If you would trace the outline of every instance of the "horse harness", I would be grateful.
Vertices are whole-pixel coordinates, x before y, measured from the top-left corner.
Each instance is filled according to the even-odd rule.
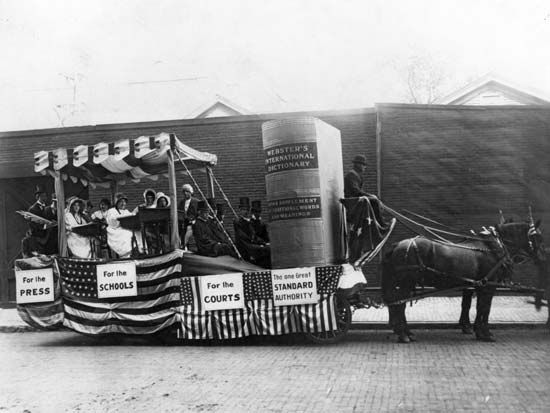
[[[487,235],[491,235],[495,240],[498,246],[498,250],[479,248],[452,243],[443,242],[438,240],[431,241],[458,248],[485,253],[491,253],[498,254],[498,251],[502,251],[502,255],[498,259],[496,263],[482,279],[476,280],[466,277],[447,273],[426,265],[420,255],[416,241],[417,237],[411,239],[407,247],[406,256],[407,259],[411,249],[415,255],[418,264],[414,265],[408,265],[398,266],[395,268],[397,272],[404,270],[417,270],[422,272],[427,271],[442,277],[453,278],[467,283],[475,287],[485,286],[492,282],[499,269],[504,268],[505,271],[511,272],[513,267],[513,261],[504,243],[495,228],[491,227],[487,230]],[[460,290],[463,286],[456,288]]]

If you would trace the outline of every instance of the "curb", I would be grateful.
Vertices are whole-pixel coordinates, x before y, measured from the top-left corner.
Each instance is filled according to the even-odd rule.
[[[524,329],[537,329],[548,328],[548,325],[544,322],[495,322],[489,324],[491,329],[511,329],[515,328]],[[433,329],[460,329],[459,323],[443,322],[408,322],[408,324],[411,328],[428,330]],[[390,330],[390,328],[386,322],[375,322],[371,323],[367,322],[355,322],[350,326],[350,330]]]
[[[41,329],[30,326],[21,325],[19,326],[0,326],[0,333],[36,333],[59,332],[65,331],[68,332],[73,331],[65,327],[49,329]],[[550,328],[545,322],[496,322],[489,325],[493,329],[537,329]],[[408,325],[415,329],[430,330],[442,329],[443,330],[460,329],[457,323],[443,322],[409,322]],[[350,326],[350,330],[390,330],[386,322],[355,322]]]
[[[50,332],[67,331],[71,331],[64,327],[55,328],[47,329],[40,329],[35,327],[24,325],[18,325],[16,326],[0,326],[0,334],[3,333],[45,333]]]

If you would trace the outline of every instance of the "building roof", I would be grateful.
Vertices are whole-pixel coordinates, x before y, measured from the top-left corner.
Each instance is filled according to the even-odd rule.
[[[434,104],[463,105],[550,105],[550,97],[544,95],[538,91],[534,91],[526,87],[517,85],[494,74],[489,73],[481,77],[461,88],[435,101]]]
[[[220,95],[216,95],[216,100],[195,110],[188,118],[206,118],[217,117],[232,116],[245,115],[252,114],[252,112],[240,106],[226,98]]]

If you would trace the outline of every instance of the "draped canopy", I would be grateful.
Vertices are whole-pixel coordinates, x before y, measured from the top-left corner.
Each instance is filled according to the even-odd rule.
[[[58,172],[66,179],[70,178],[74,181],[80,180],[84,185],[95,185],[115,181],[122,182],[129,180],[135,182],[148,177],[153,178],[160,174],[167,173],[168,152],[171,150],[176,160],[180,159],[185,163],[185,167],[179,162],[175,163],[176,169],[199,169],[215,165],[217,161],[217,155],[198,151],[182,143],[175,134],[161,133],[154,136],[142,136],[135,139],[125,139],[109,143],[100,143],[93,145],[81,145],[74,148],[60,148],[50,151],[39,151],[34,154],[35,165],[34,170],[39,173]]]

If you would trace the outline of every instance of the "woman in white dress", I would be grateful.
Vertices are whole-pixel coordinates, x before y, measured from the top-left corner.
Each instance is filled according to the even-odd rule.
[[[65,225],[67,233],[67,243],[69,250],[71,256],[79,258],[90,259],[92,255],[91,245],[89,238],[79,235],[73,231],[73,228],[87,223],[82,213],[84,205],[83,201],[76,197],[74,197],[69,199],[67,207],[65,211]]]
[[[107,226],[107,241],[110,248],[121,258],[125,258],[130,257],[132,250],[132,238],[134,234],[138,249],[141,251],[143,247],[141,235],[138,231],[134,233],[130,230],[121,227],[118,219],[132,214],[126,207],[128,199],[124,194],[117,194],[115,197],[115,202],[114,207],[109,209],[106,216]]]

